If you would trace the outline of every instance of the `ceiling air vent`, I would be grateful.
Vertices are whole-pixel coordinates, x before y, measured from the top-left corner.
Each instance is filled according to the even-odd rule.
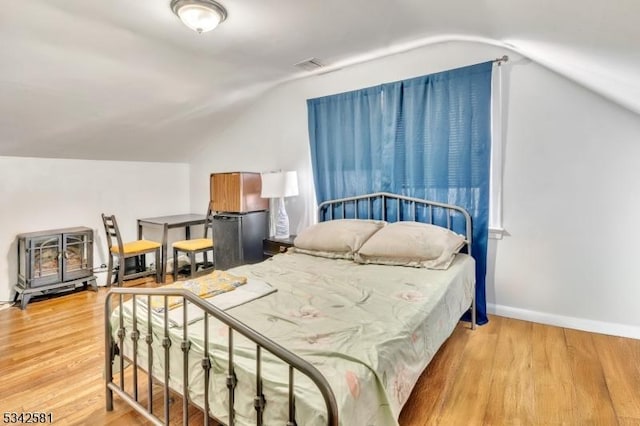
[[[293,65],[296,67],[306,71],[313,71],[318,69],[324,67],[324,66],[318,58],[312,58],[314,57],[307,59],[299,62]]]

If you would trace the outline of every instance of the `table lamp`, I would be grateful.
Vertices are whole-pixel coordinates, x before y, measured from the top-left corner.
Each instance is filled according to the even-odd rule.
[[[262,198],[278,198],[278,206],[275,230],[276,232],[274,237],[277,239],[285,239],[289,238],[289,219],[286,211],[284,197],[298,196],[298,190],[297,175],[296,171],[280,171],[276,172],[261,173],[262,182],[261,193]]]

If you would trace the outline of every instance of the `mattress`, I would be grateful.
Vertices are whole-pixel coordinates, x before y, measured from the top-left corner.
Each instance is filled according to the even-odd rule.
[[[342,425],[396,425],[401,410],[417,380],[438,349],[451,333],[462,315],[471,305],[475,276],[474,259],[459,253],[450,268],[444,271],[395,266],[361,265],[348,260],[327,259],[296,253],[285,253],[258,264],[232,268],[229,272],[265,282],[275,288],[277,292],[225,311],[247,325],[310,362],[325,376],[335,394],[339,409],[339,420]],[[256,423],[253,402],[255,391],[255,344],[234,332],[234,359],[237,382],[234,407],[236,425],[251,425]],[[209,327],[209,349],[212,361],[212,376],[209,401],[213,416],[226,423],[228,396],[226,385],[228,327],[210,318]],[[264,353],[262,363],[264,393],[267,403],[264,414],[265,424],[286,424],[287,413],[288,367],[274,356]],[[325,403],[315,385],[302,374],[295,374],[296,418],[300,425],[326,425]],[[204,321],[199,320],[189,324],[189,399],[196,405],[203,407],[204,383],[201,363],[204,341]],[[170,387],[181,391],[183,382],[181,341],[183,328],[171,328]],[[157,348],[153,352],[154,376],[163,377],[164,354],[159,344],[164,335],[162,318],[153,314],[152,320]],[[144,304],[138,303],[138,327],[144,335],[146,329]],[[126,328],[131,331],[131,302],[126,302],[122,310]],[[146,346],[139,346],[139,365],[146,366]],[[115,309],[112,316],[112,325],[116,330],[120,309]],[[125,339],[124,355],[131,355],[131,339]]]

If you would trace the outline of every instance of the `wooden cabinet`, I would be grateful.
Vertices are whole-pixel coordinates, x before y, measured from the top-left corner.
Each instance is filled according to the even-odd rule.
[[[216,212],[245,213],[255,211],[267,210],[269,206],[269,200],[265,198],[260,198],[261,188],[261,177],[259,173],[243,172],[232,172],[230,173],[213,173],[210,177],[210,199],[211,209]]]

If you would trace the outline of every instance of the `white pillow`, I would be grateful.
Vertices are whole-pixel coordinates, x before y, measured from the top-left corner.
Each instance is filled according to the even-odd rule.
[[[355,260],[360,263],[367,264],[371,263],[376,264],[407,266],[435,269],[447,269],[453,260],[456,254],[464,245],[465,237],[439,226],[415,222],[397,222],[388,225],[372,236],[360,249],[355,256]]]
[[[338,219],[319,223],[311,226],[300,232],[294,241],[295,252],[303,253],[323,257],[349,259],[353,259],[355,253],[373,234],[386,225],[386,222],[373,220],[351,219]]]

